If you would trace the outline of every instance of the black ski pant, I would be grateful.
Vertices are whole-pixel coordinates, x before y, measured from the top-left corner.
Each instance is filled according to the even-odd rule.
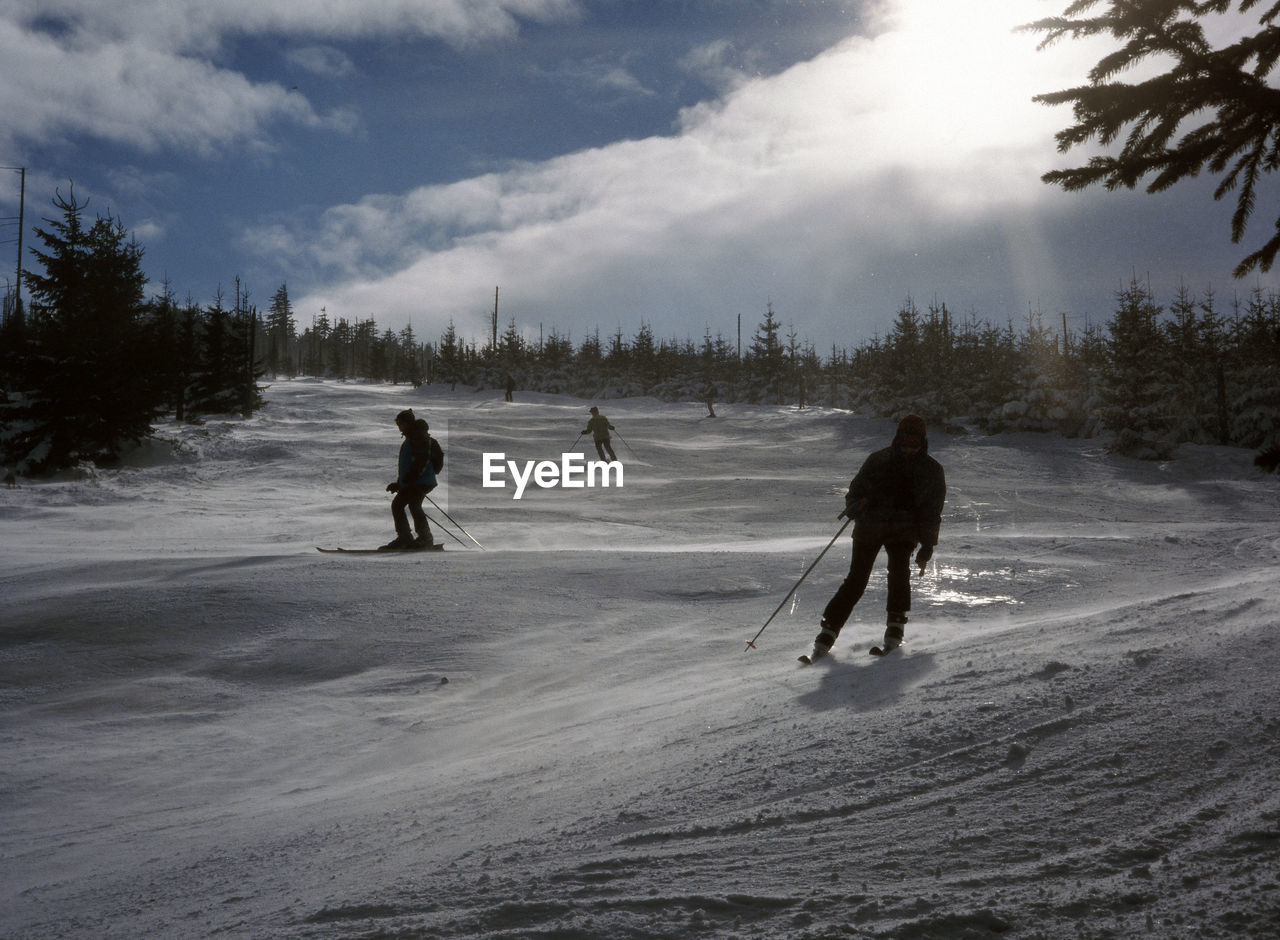
[[[594,443],[601,460],[617,461],[617,458],[611,446],[610,439],[604,438],[602,439],[595,439]]]
[[[905,614],[910,608],[910,561],[916,543],[909,541],[860,540],[854,538],[850,572],[824,610],[822,617],[822,628],[837,636],[866,589],[878,554],[883,547],[888,557],[888,595],[886,609],[889,613]]]
[[[391,509],[397,535],[403,538],[411,538],[414,530],[419,536],[430,535],[430,530],[425,512],[421,506],[428,493],[428,488],[420,485],[403,486],[396,492],[391,505]],[[413,530],[411,530],[409,520],[410,515],[413,521]]]

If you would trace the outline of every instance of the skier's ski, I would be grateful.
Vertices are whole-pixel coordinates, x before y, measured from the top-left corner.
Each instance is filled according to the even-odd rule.
[[[339,547],[333,548],[316,547],[318,552],[327,553],[366,554],[410,554],[435,551],[444,551],[443,544],[434,544],[429,546],[397,549],[356,549]]]
[[[798,661],[805,665],[809,665],[830,654],[822,653],[815,654],[802,654],[798,657]]]
[[[899,648],[898,646],[883,648],[880,646],[874,646],[869,650],[869,654],[873,656],[880,657],[886,656],[890,653]]]

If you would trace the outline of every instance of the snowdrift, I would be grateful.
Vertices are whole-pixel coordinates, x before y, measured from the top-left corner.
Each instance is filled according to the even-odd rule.
[[[883,661],[866,655],[884,628],[881,570],[828,661],[797,665],[850,558],[842,538],[749,652],[744,645],[837,529],[843,490],[866,453],[888,441],[890,422],[817,409],[724,405],[712,420],[703,406],[636,400],[602,402],[627,471],[622,488],[501,490],[479,486],[482,454],[499,450],[518,460],[559,459],[584,425],[589,402],[546,394],[504,403],[498,393],[283,381],[253,420],[161,428],[164,440],[123,467],[0,492],[0,865],[0,934],[11,937],[268,936],[1274,936],[1280,929],[1279,492],[1242,450],[1182,447],[1175,462],[1152,464],[1107,457],[1091,442],[1036,435],[930,437],[950,483],[940,548],[916,589],[907,645]],[[424,415],[447,448],[445,483],[432,497],[485,547],[436,532],[443,554],[320,556],[315,545],[375,546],[391,536],[387,494],[399,440],[391,419],[404,406]]]

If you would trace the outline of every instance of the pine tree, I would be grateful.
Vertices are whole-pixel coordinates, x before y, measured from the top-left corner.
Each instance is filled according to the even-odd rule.
[[[188,417],[193,420],[202,414],[227,414],[235,412],[234,378],[239,365],[229,312],[223,307],[222,291],[218,291],[213,302],[202,311],[199,320],[197,366],[192,375],[187,401]]]
[[[88,203],[77,202],[73,187],[65,198],[58,192],[53,203],[62,217],[45,220],[49,227],[35,231],[43,247],[32,251],[43,269],[23,272],[31,297],[28,343],[16,384],[23,394],[21,402],[5,409],[5,422],[13,431],[3,440],[7,457],[27,472],[44,472],[68,466],[81,459],[112,463],[125,446],[149,436],[166,392],[158,376],[156,345],[146,329],[144,294],[146,278],[141,269],[142,249],[130,238],[121,223],[111,216],[99,217],[86,231],[82,215]]]
[[[396,383],[403,381],[417,387],[426,379],[421,359],[421,351],[411,324],[407,324],[398,336],[399,344],[399,352],[394,379]]]
[[[645,388],[660,378],[660,372],[658,358],[658,349],[652,329],[646,322],[642,321],[632,340],[629,349],[629,370],[633,379]]]
[[[323,307],[318,315],[313,316],[312,325],[306,330],[302,339],[302,368],[303,374],[311,376],[323,376],[324,372],[328,342],[331,331],[331,326],[327,316],[327,310]]]
[[[249,292],[241,289],[237,278],[237,306],[233,322],[236,337],[239,341],[240,357],[239,367],[235,374],[235,389],[239,414],[247,417],[263,405],[263,397],[256,381],[263,374],[259,364],[257,352],[257,341],[260,325],[257,308],[249,302]]]
[[[352,373],[349,367],[353,342],[353,334],[351,325],[347,319],[340,317],[329,334],[326,355],[326,373],[339,379],[343,379]]]
[[[438,344],[437,365],[437,374],[441,381],[450,383],[451,387],[456,387],[457,382],[463,380],[461,359],[462,351],[458,340],[456,328],[451,318],[448,325]]]
[[[156,378],[164,392],[167,409],[176,412],[181,411],[183,404],[184,384],[184,370],[188,363],[184,361],[182,353],[183,326],[182,317],[170,285],[166,278],[159,295],[153,297],[149,308],[154,340],[158,354],[156,365],[157,373]]]
[[[1170,400],[1174,385],[1171,375],[1167,341],[1157,322],[1162,310],[1147,287],[1133,278],[1128,286],[1117,292],[1117,307],[1109,328],[1107,363],[1102,389],[1104,426],[1117,433],[1111,450],[1125,455],[1150,459],[1168,459],[1177,440],[1173,433]]]
[[[187,417],[187,402],[193,377],[197,375],[200,369],[198,352],[201,315],[198,305],[189,297],[179,315],[179,323],[176,340],[176,354],[178,358],[178,372],[175,383],[177,387],[174,409],[174,417],[179,421],[185,421]]]
[[[763,397],[771,397],[780,404],[783,400],[786,392],[785,385],[787,365],[784,347],[780,339],[780,326],[770,302],[767,306],[765,317],[758,326],[749,347],[747,367],[749,371],[749,382],[757,386],[756,393]]]
[[[1233,443],[1250,448],[1272,448],[1280,444],[1280,296],[1255,288],[1245,305],[1244,313],[1233,325],[1234,364],[1227,379],[1231,413],[1231,438]]]
[[[1089,84],[1037,96],[1033,100],[1050,105],[1071,104],[1076,122],[1056,135],[1060,153],[1095,140],[1106,148],[1122,140],[1118,154],[1091,157],[1084,166],[1049,172],[1042,179],[1072,192],[1100,183],[1110,190],[1135,187],[1146,178],[1148,193],[1160,192],[1207,169],[1221,177],[1213,198],[1237,194],[1231,225],[1231,242],[1240,243],[1256,201],[1262,177],[1280,167],[1280,91],[1268,80],[1280,56],[1280,30],[1276,26],[1277,6],[1242,0],[1108,0],[1101,14],[1083,17],[1103,0],[1074,0],[1060,17],[1041,19],[1024,28],[1046,33],[1041,48],[1067,36],[1075,38],[1109,35],[1123,42],[1119,49],[1103,57],[1088,73]],[[1242,15],[1260,5],[1258,30],[1215,48],[1203,24],[1213,16],[1230,15],[1234,5]],[[1276,219],[1276,234],[1240,262],[1235,271],[1237,278],[1256,268],[1268,272],[1280,248],[1280,221]],[[1137,64],[1171,62],[1166,70],[1134,82],[1121,81],[1118,76]]]
[[[267,337],[266,370],[272,374],[294,374],[291,352],[295,340],[296,326],[286,284],[282,283],[273,295],[265,325]]]
[[[1218,393],[1224,373],[1220,355],[1213,340],[1215,329],[1206,327],[1203,311],[1212,311],[1212,298],[1205,306],[1182,284],[1170,304],[1171,319],[1165,326],[1169,352],[1171,387],[1171,410],[1175,421],[1174,435],[1178,440],[1201,443],[1220,440],[1221,434]]]
[[[506,328],[500,337],[495,362],[496,372],[492,379],[493,383],[505,390],[509,379],[523,384],[528,359],[530,358],[530,347],[518,329],[515,318],[511,317]]]

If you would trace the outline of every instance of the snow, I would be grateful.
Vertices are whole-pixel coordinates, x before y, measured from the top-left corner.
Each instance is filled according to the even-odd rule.
[[[836,532],[844,488],[867,452],[888,442],[889,421],[818,409],[692,404],[639,399],[602,402],[627,472],[621,489],[482,489],[482,453],[557,462],[585,423],[588,400],[496,392],[284,381],[267,390],[268,407],[249,420],[166,426],[122,467],[0,490],[0,934],[7,937],[656,936],[1273,936],[1280,932],[1279,486],[1253,469],[1248,451],[1184,445],[1172,463],[1144,463],[1105,456],[1099,442],[1030,434],[930,436],[950,483],[941,544],[916,590],[906,646],[883,661],[866,655],[883,631],[883,561],[830,659],[802,667],[822,607],[848,567],[849,539],[841,537],[749,651],[745,645]],[[447,449],[444,483],[432,497],[486,548],[448,538],[444,554],[322,556],[314,545],[374,546],[391,538],[387,493],[400,440],[392,419],[405,406],[428,418]]]

